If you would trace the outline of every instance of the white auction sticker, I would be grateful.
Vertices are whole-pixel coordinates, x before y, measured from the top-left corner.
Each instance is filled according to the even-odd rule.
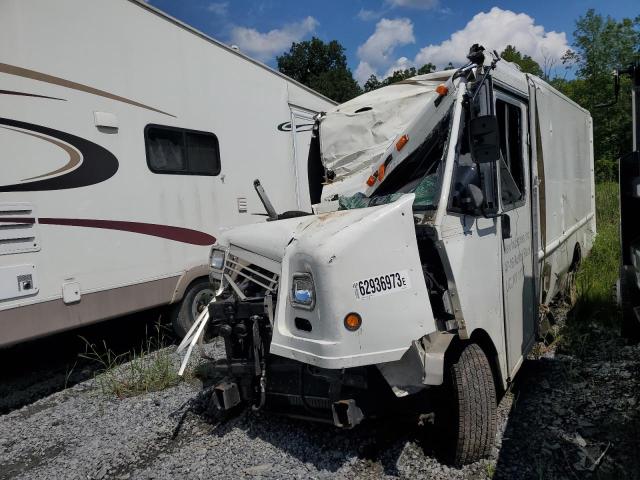
[[[354,292],[357,299],[362,300],[377,296],[404,290],[411,289],[410,278],[407,270],[400,271],[376,276],[360,280],[353,283]]]

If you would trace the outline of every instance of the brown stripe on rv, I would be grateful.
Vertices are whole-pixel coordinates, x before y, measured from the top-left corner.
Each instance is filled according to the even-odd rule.
[[[66,99],[59,98],[42,95],[23,92],[14,91],[6,90],[0,90],[0,94],[7,95],[33,97],[63,101],[66,101]]]
[[[84,92],[121,102],[170,116],[175,118],[175,115],[168,113],[133,100],[123,97],[86,85],[68,80],[41,72],[3,63],[0,63],[0,72],[27,78]]]
[[[0,126],[0,128],[14,131],[35,137],[53,144],[64,150],[69,156],[69,161],[61,167],[55,170],[36,176],[23,179],[20,181],[27,181],[54,175],[74,168],[80,163],[81,159],[79,152],[70,146],[64,143],[54,139],[33,133],[8,127]]]
[[[158,237],[189,244],[205,246],[212,245],[216,242],[216,238],[206,233],[186,228],[156,224],[125,221],[85,219],[51,218],[41,218],[36,221],[40,224],[64,226],[70,226],[116,230]],[[34,218],[24,217],[5,217],[0,219],[0,223],[35,223]]]

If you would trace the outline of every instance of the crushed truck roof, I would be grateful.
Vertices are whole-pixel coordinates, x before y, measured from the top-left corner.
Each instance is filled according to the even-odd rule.
[[[456,70],[417,76],[361,95],[328,111],[321,124],[320,144],[323,163],[326,168],[334,172],[336,182],[361,172],[377,162],[389,147],[427,107],[438,95],[435,91],[436,87],[451,76]]]

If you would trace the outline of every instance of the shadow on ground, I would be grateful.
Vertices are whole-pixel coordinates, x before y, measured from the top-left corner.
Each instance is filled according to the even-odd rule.
[[[140,347],[147,337],[155,332],[155,326],[159,321],[162,326],[164,309],[153,309],[99,323],[6,348],[0,350],[0,414],[4,414],[33,402],[46,396],[92,378],[101,366],[97,363],[78,356],[86,350],[86,343],[83,338],[100,348],[104,342],[115,354],[121,354]],[[162,328],[170,333],[170,328]]]
[[[513,391],[514,399],[499,454],[494,479],[527,479],[534,478],[575,479],[605,479],[640,478],[640,416],[637,403],[640,384],[640,346],[625,346],[621,339],[612,336],[606,342],[604,334],[602,345],[596,346],[584,356],[558,354],[553,358],[526,361],[518,375]]]
[[[438,460],[438,438],[432,425],[420,426],[418,416],[408,404],[394,413],[380,418],[366,420],[352,430],[341,430],[331,424],[282,416],[268,409],[253,413],[250,407],[242,406],[220,418],[215,413],[215,407],[211,409],[211,403],[206,397],[202,397],[198,407],[193,410],[206,422],[212,425],[211,434],[221,439],[234,436],[234,431],[240,430],[258,445],[263,442],[305,464],[311,465],[319,471],[334,473],[351,464],[352,471],[358,471],[358,478],[378,478],[382,476],[405,477],[408,470],[435,469],[442,471],[455,471]],[[211,374],[205,379],[205,388],[220,383],[224,377]],[[476,469],[482,469],[484,465],[476,465]]]

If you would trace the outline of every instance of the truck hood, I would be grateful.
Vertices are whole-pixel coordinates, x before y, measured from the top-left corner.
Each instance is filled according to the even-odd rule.
[[[284,253],[284,249],[296,233],[315,220],[316,216],[310,215],[307,216],[235,227],[221,234],[218,238],[218,244],[225,246],[238,247],[268,258],[280,263]]]
[[[352,228],[364,218],[379,215],[385,210],[390,208],[394,204],[350,210],[340,210],[332,212],[295,218],[236,227],[221,234],[218,240],[219,245],[236,247],[262,256],[280,263],[284,257],[286,248],[292,241],[312,236],[321,231],[324,238],[330,237],[346,229]],[[411,203],[414,198],[414,194],[408,194],[403,196],[394,203],[400,202],[411,197]]]

